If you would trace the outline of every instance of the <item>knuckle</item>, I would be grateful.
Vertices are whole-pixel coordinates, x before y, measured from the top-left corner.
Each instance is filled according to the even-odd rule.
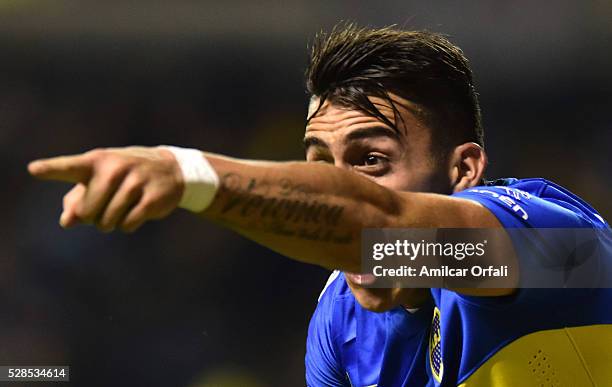
[[[140,171],[136,170],[132,170],[126,178],[126,184],[128,187],[128,189],[134,189],[132,190],[139,189],[144,184],[145,180],[143,175]]]
[[[75,205],[73,209],[74,215],[84,221],[88,220],[87,219],[87,217],[86,213],[82,207],[83,206]]]
[[[145,184],[147,180],[147,176],[141,168],[132,168],[129,172],[129,173],[126,179],[129,183],[137,186],[141,186]]]
[[[122,170],[128,166],[127,160],[119,155],[109,153],[105,153],[104,155],[99,157],[100,169],[108,173]]]
[[[124,166],[119,163],[115,161],[112,161],[107,164],[102,172],[104,175],[104,179],[106,180],[106,184],[114,185],[119,183],[122,179],[124,175]]]
[[[71,205],[72,205],[77,202],[80,198],[82,198],[84,191],[84,187],[81,185],[77,185],[63,196],[63,202],[64,206]]]
[[[73,213],[78,216],[79,215],[77,209],[76,211],[76,207],[77,207],[73,201],[69,200],[64,200],[63,206],[62,206],[64,211],[68,211]]]
[[[93,212],[91,207],[84,205],[80,203],[76,203],[73,208],[74,214],[84,222],[88,223],[92,223],[95,219],[95,215]]]
[[[85,153],[84,155],[91,159],[93,161],[99,161],[99,160],[104,158],[106,154],[106,150],[103,148],[96,148],[86,152]]]
[[[94,150],[87,152],[87,154],[93,164],[98,171],[104,174],[115,176],[123,174],[126,169],[130,167],[130,160],[124,156],[109,149],[94,149]]]

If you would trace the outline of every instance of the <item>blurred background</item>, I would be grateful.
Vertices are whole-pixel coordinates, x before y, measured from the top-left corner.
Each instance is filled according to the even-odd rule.
[[[328,273],[323,269],[294,263],[225,230],[218,229],[180,211],[165,220],[148,224],[134,235],[100,234],[86,227],[63,232],[57,224],[66,185],[33,181],[26,173],[26,163],[31,159],[109,146],[171,144],[194,147],[240,157],[286,160],[304,158],[301,145],[307,97],[303,85],[303,71],[307,61],[307,43],[319,29],[327,29],[342,19],[376,27],[396,23],[408,29],[423,28],[448,34],[470,56],[480,92],[490,158],[490,176],[544,177],[564,185],[594,205],[606,219],[611,219],[612,72],[612,3],[608,1],[421,2],[325,1],[68,1],[0,0],[0,163],[2,170],[0,241],[0,365],[71,365],[72,386],[303,386],[305,342],[308,322]]]

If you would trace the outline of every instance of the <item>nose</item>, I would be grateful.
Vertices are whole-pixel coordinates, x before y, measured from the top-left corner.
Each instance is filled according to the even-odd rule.
[[[349,170],[350,168],[350,164],[346,163],[342,158],[337,157],[335,158],[334,159],[334,165],[339,168],[346,169],[344,170]]]

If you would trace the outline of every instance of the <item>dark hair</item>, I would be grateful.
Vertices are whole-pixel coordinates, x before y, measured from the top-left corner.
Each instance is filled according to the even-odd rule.
[[[393,128],[398,129],[369,101],[368,96],[384,98],[393,108],[398,122],[399,114],[387,93],[391,92],[418,104],[424,111],[420,116],[433,130],[432,136],[435,152],[445,156],[451,148],[462,143],[472,141],[484,146],[479,103],[468,61],[461,49],[439,34],[425,31],[405,31],[390,27],[377,29],[363,28],[344,23],[334,27],[330,33],[320,32],[316,37],[312,46],[310,62],[306,72],[306,86],[309,93],[320,98],[319,107],[327,100],[342,106],[357,108],[380,119]]]

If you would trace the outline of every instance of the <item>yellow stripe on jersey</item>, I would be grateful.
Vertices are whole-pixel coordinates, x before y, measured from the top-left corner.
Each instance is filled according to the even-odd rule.
[[[612,386],[612,325],[593,325],[587,326],[540,331],[526,335],[508,344],[491,357],[472,374],[460,387],[513,387],[518,386],[525,387],[538,386],[555,387]]]

